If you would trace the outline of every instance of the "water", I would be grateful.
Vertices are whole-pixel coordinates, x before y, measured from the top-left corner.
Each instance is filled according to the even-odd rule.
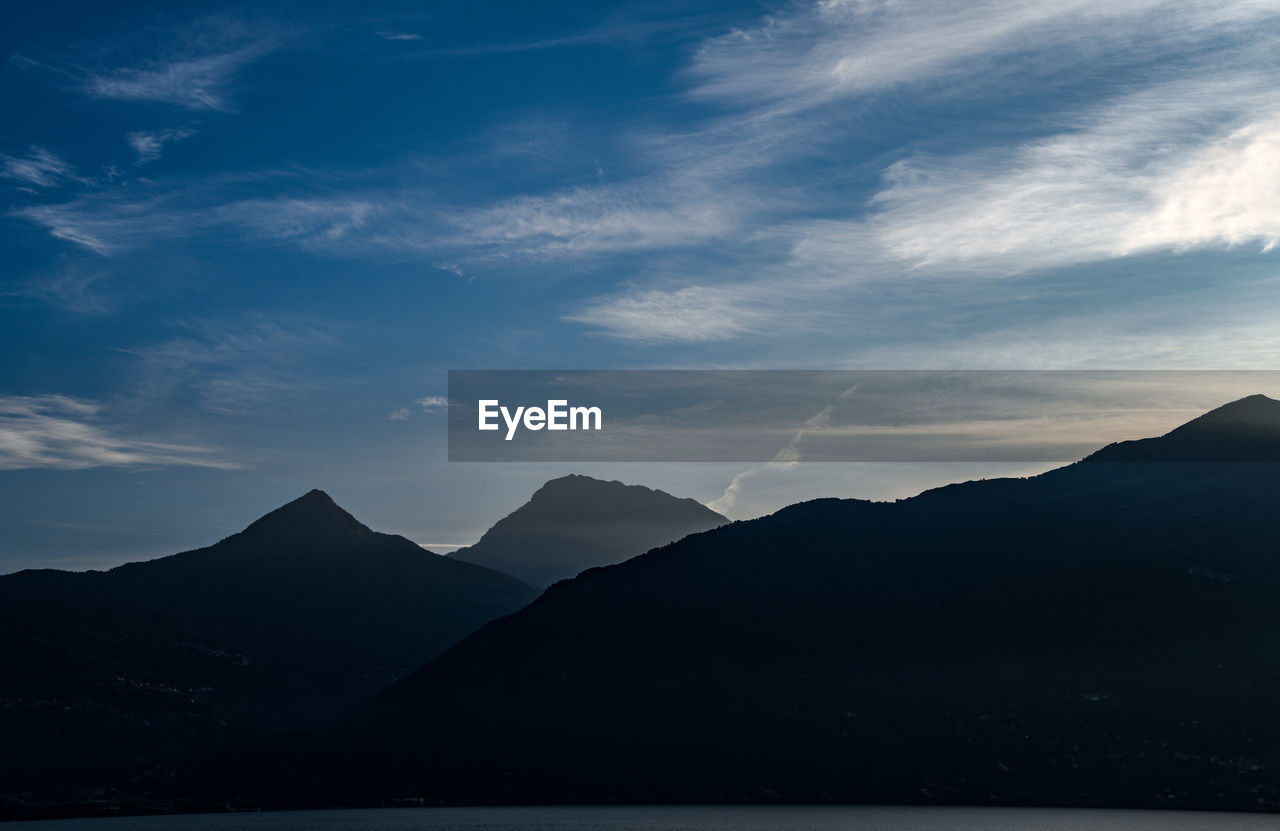
[[[308,811],[89,819],[6,823],[2,830],[62,831],[304,831],[589,831],[1085,831],[1244,831],[1280,829],[1280,815],[1147,811],[993,808],[937,808],[766,806],[690,807],[531,807],[509,808],[422,808]]]

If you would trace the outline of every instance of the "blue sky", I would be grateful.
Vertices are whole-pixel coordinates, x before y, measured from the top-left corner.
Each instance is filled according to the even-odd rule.
[[[0,491],[0,568],[101,566],[209,543],[310,487],[323,487],[369,524],[431,544],[467,544],[559,467],[447,464],[441,407],[447,368],[1276,368],[1280,198],[1280,5],[1270,2],[828,0],[820,3],[426,4],[11,4],[0,37]],[[748,516],[818,493],[885,498],[958,476],[948,467],[827,466],[749,476],[731,466],[627,465],[572,469],[667,488]]]

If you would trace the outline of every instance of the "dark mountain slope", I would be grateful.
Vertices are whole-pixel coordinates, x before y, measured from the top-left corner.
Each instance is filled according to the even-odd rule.
[[[1159,461],[1280,462],[1280,402],[1262,395],[1252,395],[1219,407],[1179,427],[1162,437],[1115,443],[1106,447],[1089,457],[1090,461],[1126,462],[1135,461]]]
[[[1280,465],[1261,463],[1106,463],[1095,458],[1032,479],[973,482],[934,490],[894,504],[824,499],[700,534],[553,587],[522,612],[489,625],[381,694],[349,721],[344,749],[377,772],[362,780],[336,761],[345,784],[358,780],[366,795],[392,792],[463,801],[826,800],[1280,808],[1280,729],[1270,715],[1280,695],[1280,511]]]
[[[452,556],[512,574],[534,585],[545,586],[592,567],[616,563],[689,534],[713,528],[728,521],[724,517],[692,499],[680,499],[658,490],[571,474],[548,482],[524,505],[497,522],[475,545],[457,550]]]
[[[512,577],[426,552],[407,539],[368,530],[319,491],[312,491],[211,547],[100,572],[28,571],[0,578],[0,699],[0,717],[10,750],[0,755],[0,778],[6,791],[94,785],[127,785],[164,778],[182,760],[271,731],[319,726],[490,620],[516,610],[533,598],[537,591]]]

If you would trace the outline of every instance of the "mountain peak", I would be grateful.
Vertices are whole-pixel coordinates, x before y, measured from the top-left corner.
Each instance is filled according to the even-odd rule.
[[[572,474],[547,481],[520,507],[490,528],[475,545],[455,551],[453,556],[503,571],[535,585],[546,585],[578,573],[587,568],[615,563],[693,533],[716,527],[728,520],[695,500],[676,497],[661,490]]]
[[[1262,394],[1254,394],[1225,404],[1189,421],[1160,437],[1121,442],[1110,445],[1088,457],[1085,461],[1151,461],[1242,462],[1249,461],[1272,462],[1280,461],[1280,402]]]
[[[549,480],[537,489],[531,498],[576,493],[589,493],[612,490],[632,489],[636,492],[657,492],[644,486],[636,485],[628,485],[616,480],[604,480],[581,474],[569,474]]]
[[[1264,431],[1273,431],[1280,430],[1280,402],[1262,394],[1254,394],[1225,404],[1175,429],[1169,435],[1186,431],[1215,430],[1234,428],[1249,427]]]
[[[346,536],[370,534],[370,530],[337,504],[325,491],[313,489],[302,496],[274,510],[252,523],[242,532],[242,536],[253,537],[261,536],[277,539],[282,537],[315,539],[340,535]]]

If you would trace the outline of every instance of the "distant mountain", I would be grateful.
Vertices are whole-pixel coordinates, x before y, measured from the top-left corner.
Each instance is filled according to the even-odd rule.
[[[68,794],[86,786],[140,787],[163,780],[190,757],[276,730],[316,728],[492,619],[514,612],[538,592],[513,577],[430,553],[403,537],[373,532],[335,504],[324,492],[314,490],[210,547],[101,572],[25,571],[0,578],[0,731],[0,794],[28,790],[48,795],[50,784]]]
[[[460,549],[451,556],[509,573],[533,585],[544,586],[575,575],[589,568],[617,563],[655,547],[724,524],[729,520],[694,500],[678,498],[659,490],[579,475],[570,475],[546,482],[522,507],[500,520],[473,546]]]
[[[1233,403],[1142,447],[1132,458],[1169,458],[1169,463],[1098,462],[1136,452],[1116,444],[1085,461],[1032,478],[967,482],[892,503],[828,499],[795,505],[766,518],[726,525],[555,585],[524,610],[487,625],[418,671],[395,683],[349,719],[341,736],[324,740],[302,775],[352,799],[405,795],[455,802],[849,801],[882,803],[1023,804],[1280,809],[1280,577],[1280,465],[1241,461],[1266,458],[1280,424],[1275,401],[1255,397]]]

